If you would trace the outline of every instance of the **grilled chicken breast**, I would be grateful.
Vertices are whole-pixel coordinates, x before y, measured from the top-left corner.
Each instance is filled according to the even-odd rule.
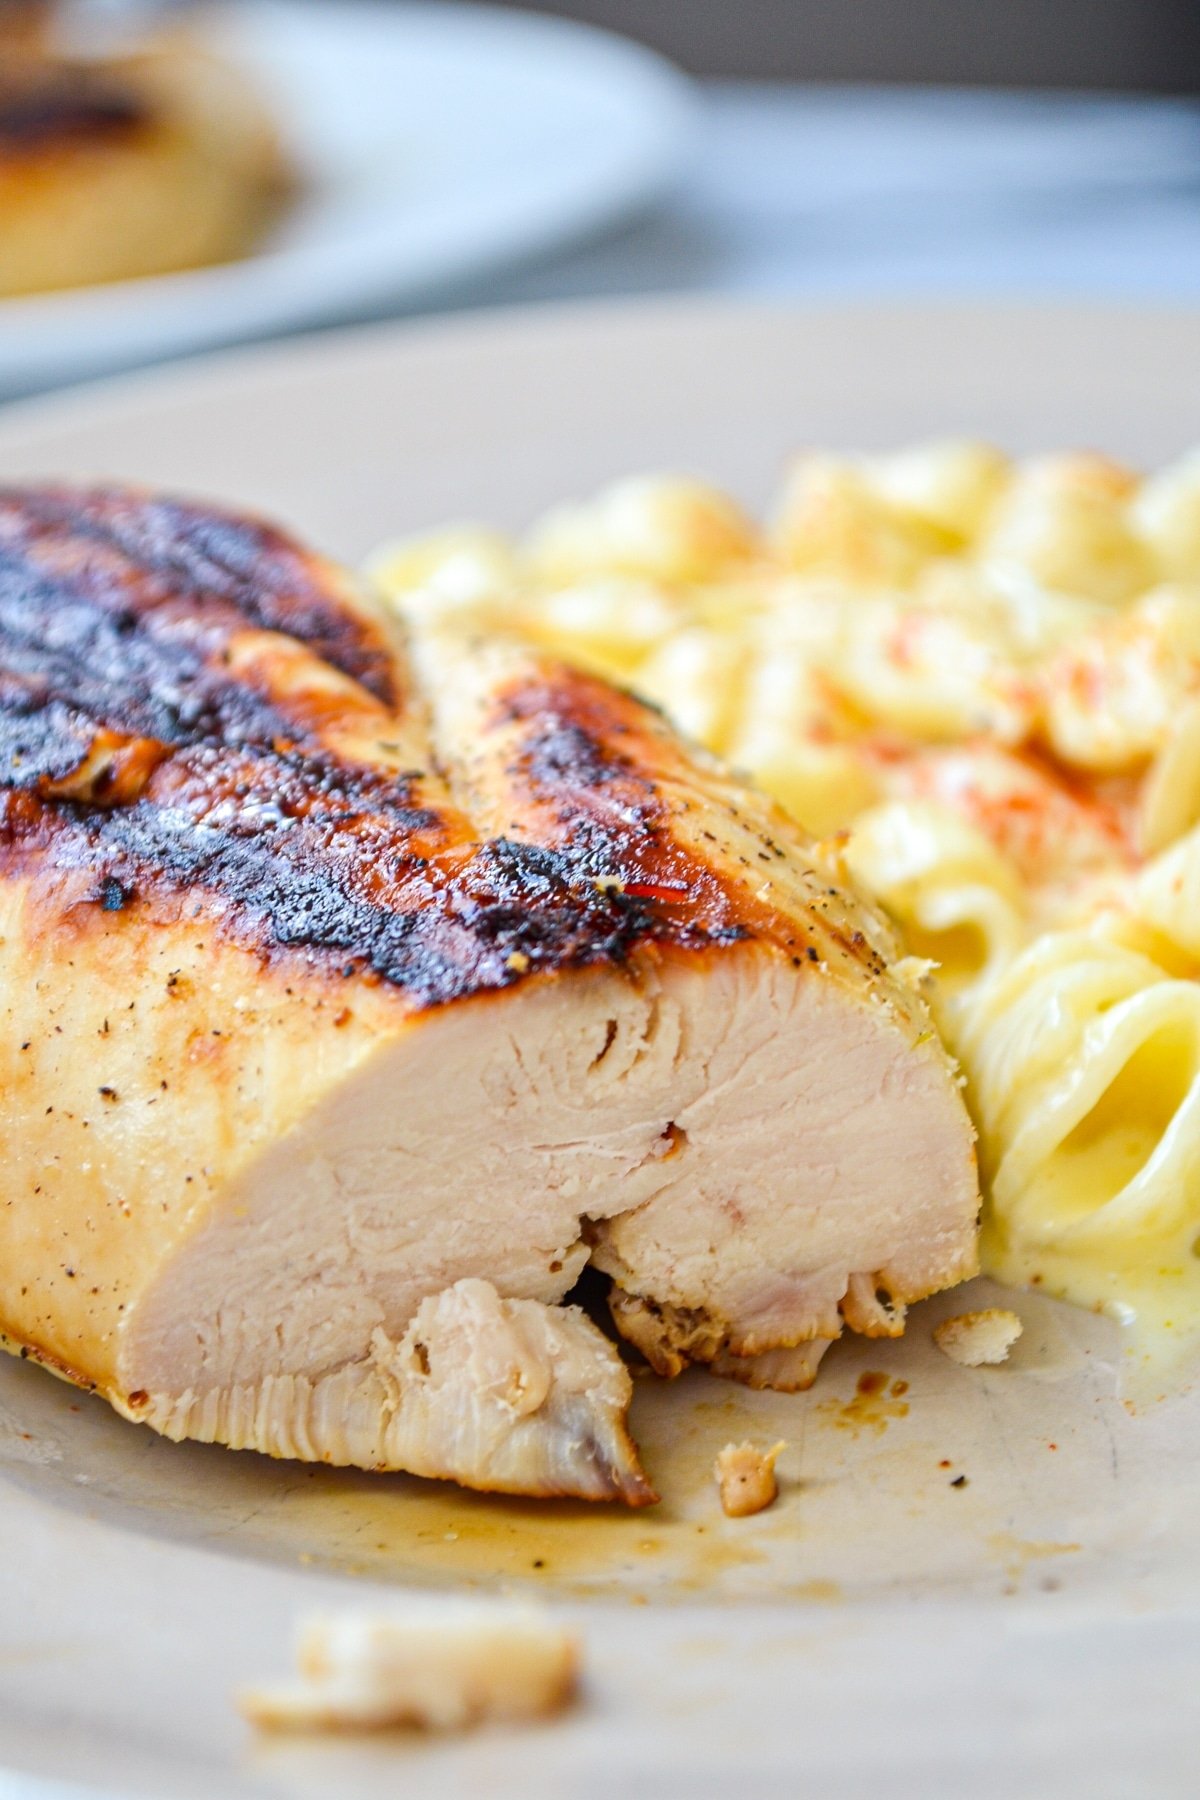
[[[978,1198],[971,1131],[953,1072],[919,999],[888,971],[889,934],[776,810],[682,746],[660,716],[630,696],[513,646],[418,633],[411,652],[345,575],[262,523],[124,490],[0,492],[0,948],[5,1159],[0,1180],[0,1325],[9,1343],[167,1434],[364,1467],[406,1469],[504,1491],[652,1500],[624,1424],[630,1378],[609,1340],[564,1298],[589,1260],[612,1278],[615,1323],[666,1373],[698,1360],[757,1383],[806,1385],[822,1346],[843,1329],[896,1334],[906,1303],[974,1272]]]

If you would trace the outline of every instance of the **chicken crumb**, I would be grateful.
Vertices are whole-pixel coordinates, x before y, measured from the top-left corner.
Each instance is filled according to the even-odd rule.
[[[297,1646],[298,1678],[238,1692],[237,1707],[251,1724],[268,1731],[364,1731],[408,1727],[442,1731],[459,1730],[487,1720],[527,1721],[561,1710],[576,1692],[579,1661],[578,1641],[540,1609],[526,1605],[448,1601],[413,1603],[400,1612],[349,1611],[313,1616],[301,1625]]]
[[[956,1316],[943,1321],[934,1329],[933,1336],[938,1348],[954,1362],[967,1367],[1001,1363],[1006,1360],[1012,1346],[1022,1334],[1023,1326],[1019,1317],[1008,1309],[990,1308]]]
[[[786,1445],[782,1440],[764,1452],[748,1442],[726,1445],[715,1460],[714,1471],[723,1510],[728,1517],[742,1517],[757,1513],[769,1507],[777,1497],[778,1487],[775,1471],[776,1460]]]

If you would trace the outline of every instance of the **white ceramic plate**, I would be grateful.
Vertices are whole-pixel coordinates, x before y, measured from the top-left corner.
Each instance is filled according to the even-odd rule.
[[[810,1396],[751,1395],[701,1376],[638,1384],[634,1421],[666,1500],[650,1514],[482,1500],[406,1479],[334,1473],[157,1440],[27,1365],[0,1360],[0,1764],[0,1798],[49,1793],[28,1776],[126,1796],[178,1797],[468,1795],[517,1800],[838,1795],[839,1800],[1023,1800],[1194,1794],[1196,1696],[1200,1665],[1200,1398],[1181,1398],[1133,1418],[1114,1396],[1115,1341],[1104,1321],[1022,1295],[1026,1333],[1007,1366],[966,1372],[931,1348],[930,1324],[965,1304],[962,1293],[917,1308],[903,1343],[838,1345]],[[784,451],[801,442],[887,446],[933,430],[980,431],[1018,448],[1088,442],[1152,462],[1200,435],[1189,372],[1200,364],[1200,314],[955,309],[782,311],[667,306],[529,314],[299,343],[10,411],[0,422],[0,477],[106,474],[173,484],[272,510],[328,548],[354,558],[387,532],[472,514],[517,524],[551,501],[636,466],[691,466],[761,501]],[[229,1705],[234,1683],[285,1668],[291,1622],[304,1606],[463,1583],[541,1591],[585,1632],[590,1686],[580,1710],[550,1728],[449,1741],[254,1745]],[[722,1442],[747,1433],[786,1437],[781,1502],[757,1519],[724,1521],[707,1471]],[[883,1393],[857,1393],[864,1372],[886,1373]]]
[[[507,9],[399,0],[246,0],[236,7],[203,6],[187,14],[189,30],[255,76],[273,108],[303,184],[299,200],[258,255],[216,268],[0,303],[0,393],[15,393],[233,340],[420,300],[441,287],[587,231],[655,198],[679,171],[690,135],[694,104],[682,75],[633,43],[582,26]]]

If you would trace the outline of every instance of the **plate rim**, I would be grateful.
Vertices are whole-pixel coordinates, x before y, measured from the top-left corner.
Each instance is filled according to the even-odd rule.
[[[576,331],[580,336],[610,328],[627,331],[675,322],[683,326],[758,324],[774,326],[853,320],[857,325],[938,322],[950,326],[992,328],[1083,321],[1090,327],[1125,329],[1151,323],[1165,331],[1200,333],[1200,304],[1152,299],[1078,300],[1070,296],[990,299],[904,295],[898,297],[758,296],[713,292],[667,291],[651,294],[522,300],[498,305],[481,304],[405,316],[314,325],[275,336],[189,350],[142,366],[103,372],[38,393],[0,398],[0,443],[9,448],[24,431],[90,425],[110,404],[122,409],[147,396],[168,405],[185,404],[192,394],[211,393],[213,384],[254,375],[287,379],[292,363],[324,374],[341,362],[368,361],[380,352],[428,349],[476,349],[494,339],[518,341],[547,332]]]

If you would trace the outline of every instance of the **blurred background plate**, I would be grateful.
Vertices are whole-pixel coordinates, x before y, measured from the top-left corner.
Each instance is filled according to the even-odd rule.
[[[635,1385],[634,1425],[665,1501],[649,1512],[479,1499],[433,1483],[282,1463],[154,1438],[29,1365],[0,1356],[0,1540],[6,1547],[0,1651],[0,1800],[67,1800],[63,1789],[175,1800],[462,1800],[606,1800],[613,1794],[673,1800],[836,1794],[839,1800],[1151,1800],[1195,1794],[1195,1697],[1200,1668],[1200,1393],[1131,1416],[1116,1396],[1114,1328],[1034,1294],[1008,1295],[1026,1329],[1008,1364],[971,1371],[954,1366],[930,1342],[933,1321],[1000,1295],[979,1283],[914,1308],[903,1341],[839,1343],[810,1395],[753,1394],[702,1375]],[[551,502],[636,467],[692,466],[761,505],[787,451],[803,443],[886,448],[930,432],[978,432],[1016,449],[1093,443],[1148,463],[1176,454],[1200,431],[1188,370],[1200,363],[1200,312],[1061,306],[766,307],[692,302],[561,309],[358,332],[252,350],[11,409],[0,423],[0,479],[101,473],[182,487],[273,512],[325,549],[356,559],[384,534],[474,515],[516,527]],[[460,1740],[253,1744],[231,1705],[234,1685],[284,1669],[297,1613],[327,1604],[393,1600],[414,1586],[539,1592],[584,1631],[589,1676],[585,1704],[544,1730],[477,1733]],[[743,1436],[786,1439],[779,1503],[756,1518],[725,1520],[710,1475],[720,1445]]]
[[[254,76],[272,105],[305,187],[298,203],[260,254],[219,267],[0,303],[0,396],[182,352],[433,297],[441,287],[586,233],[658,197],[679,172],[690,135],[693,103],[685,80],[648,50],[574,23],[467,4],[373,4],[368,0],[318,0],[301,7],[282,0],[254,0],[236,7],[199,8],[186,14],[189,30]]]

